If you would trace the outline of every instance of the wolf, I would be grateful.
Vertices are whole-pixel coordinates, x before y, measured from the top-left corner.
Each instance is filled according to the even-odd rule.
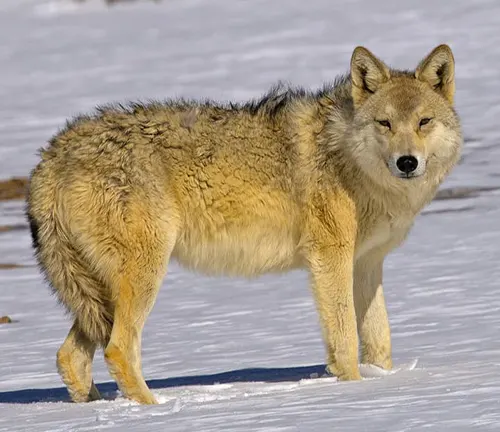
[[[209,100],[173,99],[96,107],[96,112],[74,118],[52,137],[30,174],[26,211],[29,220],[37,262],[55,294],[73,318],[72,328],[57,353],[57,367],[74,403],[100,399],[90,368],[97,348],[102,348],[109,371],[125,397],[144,405],[158,403],[142,376],[141,349],[142,332],[171,259],[190,270],[217,276],[255,277],[265,273],[304,269],[310,274],[310,287],[318,313],[326,354],[327,371],[343,380],[360,380],[359,361],[392,369],[391,337],[382,284],[384,257],[404,242],[418,214],[434,197],[438,188],[459,160],[463,142],[460,119],[454,107],[455,63],[451,48],[444,44],[435,47],[413,70],[392,69],[365,47],[359,46],[352,51],[349,71],[315,91],[279,85],[261,98],[239,103],[219,103]]]

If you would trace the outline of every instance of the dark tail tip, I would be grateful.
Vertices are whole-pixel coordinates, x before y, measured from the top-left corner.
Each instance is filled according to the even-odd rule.
[[[31,216],[29,212],[27,212],[27,216],[29,224],[30,231],[32,239],[32,245],[35,250],[38,250],[39,246],[39,226],[32,216]]]

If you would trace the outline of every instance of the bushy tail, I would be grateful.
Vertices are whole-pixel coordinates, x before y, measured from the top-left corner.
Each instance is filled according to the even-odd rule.
[[[69,234],[63,227],[53,211],[44,212],[41,217],[35,218],[28,202],[27,216],[29,221],[35,255],[39,265],[57,298],[75,318],[80,328],[91,341],[103,347],[107,344],[111,333],[113,318],[113,308],[110,298],[108,287],[94,275],[89,265],[85,262],[84,258],[71,243]]]

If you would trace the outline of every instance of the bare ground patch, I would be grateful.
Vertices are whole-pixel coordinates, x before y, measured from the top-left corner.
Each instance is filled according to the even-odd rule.
[[[2,233],[14,231],[18,231],[23,230],[28,228],[28,225],[24,224],[17,224],[13,225],[0,225],[0,234]]]
[[[28,178],[23,177],[21,178],[13,178],[6,180],[0,181],[0,201],[15,200],[25,199],[26,195],[28,183]]]
[[[0,263],[0,270],[8,270],[21,268],[25,268],[34,267],[31,265],[27,265],[12,263]]]

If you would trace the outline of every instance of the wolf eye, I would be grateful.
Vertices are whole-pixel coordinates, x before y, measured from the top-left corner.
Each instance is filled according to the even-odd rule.
[[[420,128],[421,127],[424,126],[429,123],[432,119],[430,118],[422,118],[419,123]]]
[[[391,129],[391,125],[389,121],[387,120],[376,120],[376,122],[380,124],[380,125],[389,129]]]

